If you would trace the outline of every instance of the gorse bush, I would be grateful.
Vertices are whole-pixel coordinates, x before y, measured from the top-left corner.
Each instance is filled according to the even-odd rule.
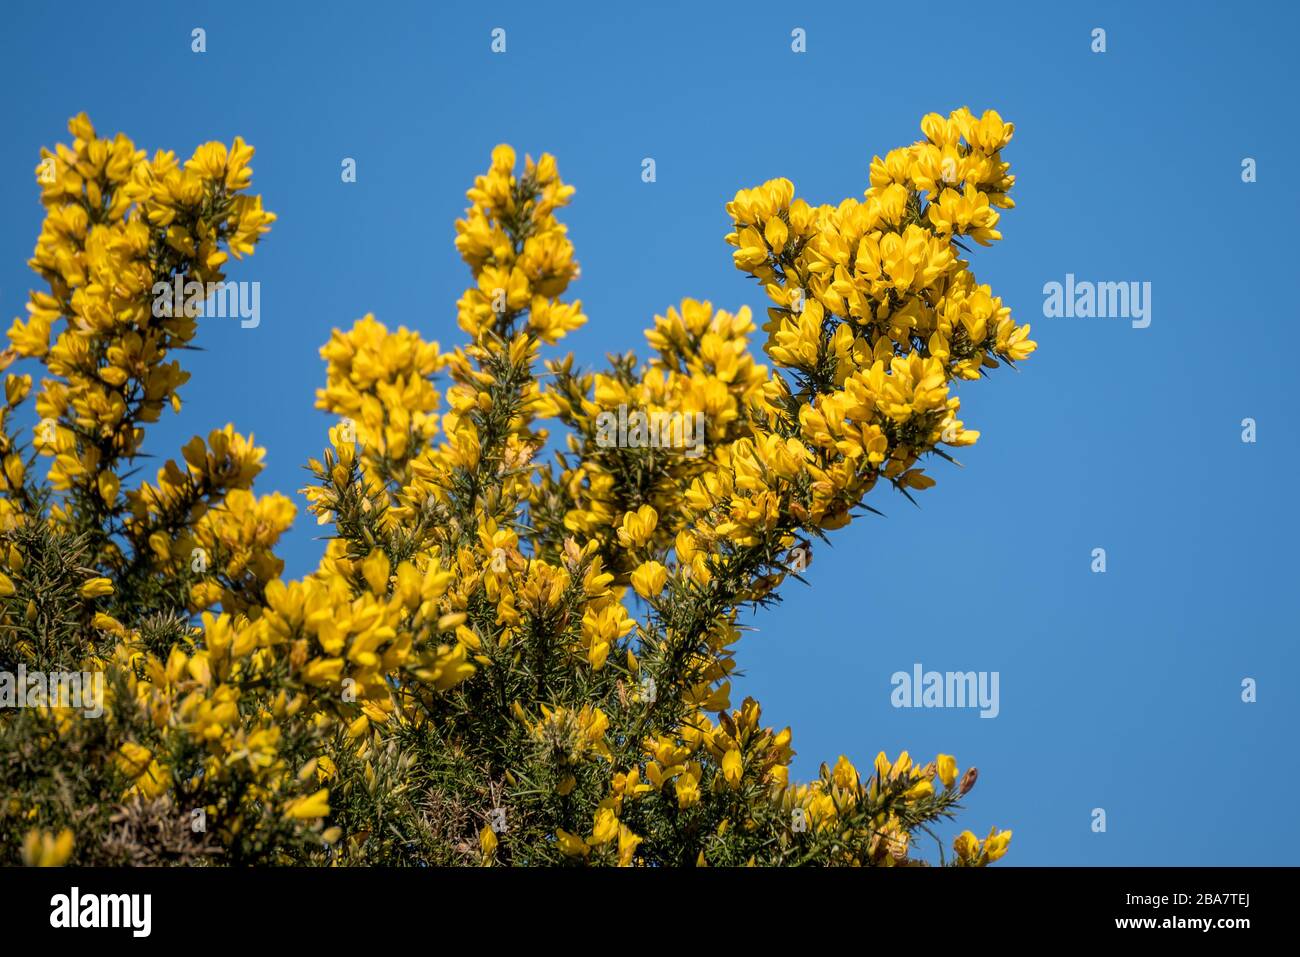
[[[31,265],[49,289],[33,293],[0,364],[37,360],[45,369],[30,413],[31,375],[8,372],[0,438],[0,674],[45,675],[46,695],[0,712],[0,860],[36,864],[620,864],[624,865],[987,864],[1005,854],[1011,832],[962,833],[949,849],[930,839],[976,780],[947,754],[920,764],[904,753],[861,772],[842,756],[809,784],[791,782],[792,732],[764,727],[757,702],[732,703],[730,683],[742,612],[769,603],[807,564],[814,540],[848,524],[880,482],[908,494],[934,485],[921,460],[973,442],[950,386],[1031,354],[1029,332],[970,270],[963,239],[990,245],[1013,180],[1000,154],[1014,130],[994,112],[925,116],[922,141],[872,160],[865,199],[814,207],[780,179],[740,192],[728,206],[735,266],[759,280],[771,301],[765,324],[688,299],[654,319],[647,359],[618,355],[598,374],[541,353],[587,321],[580,302],[563,298],[579,267],[557,213],[573,196],[549,154],[522,162],[504,145],[474,184],[454,241],[473,278],[457,306],[467,344],[448,352],[406,327],[391,331],[369,315],[329,339],[317,407],[337,419],[304,496],[329,542],[314,574],[286,582],[274,548],[296,513],[288,497],[251,491],[265,453],[231,426],[191,440],[149,480],[138,476],[145,426],[180,406],[181,354],[198,334],[197,303],[161,291],[223,281],[231,260],[250,255],[275,219],[249,191],[251,146],[206,143],[182,164],[170,151],[149,158],[124,136],[100,139],[84,114],[69,122],[72,144],[44,154],[37,174],[46,215]],[[102,709],[85,706],[92,675],[102,682]],[[749,340],[761,335],[773,370],[755,360]],[[81,690],[52,678],[86,673]]]

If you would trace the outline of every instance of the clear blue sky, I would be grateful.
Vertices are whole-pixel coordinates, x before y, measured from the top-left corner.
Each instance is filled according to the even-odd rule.
[[[186,437],[232,421],[270,450],[258,490],[297,491],[331,424],[312,404],[324,370],[316,351],[331,332],[369,311],[449,345],[459,340],[454,303],[468,276],[451,243],[466,189],[496,143],[554,155],[578,194],[565,214],[584,272],[576,287],[592,322],[565,342],[590,366],[610,350],[638,349],[652,316],[685,295],[762,309],[763,293],[731,265],[724,203],[740,188],[785,175],[813,203],[862,194],[871,156],[915,139],[924,112],[995,108],[1018,127],[1011,147],[1018,206],[1003,217],[1004,243],[974,254],[975,271],[1033,328],[1040,350],[1023,368],[962,389],[964,418],[984,435],[915,507],[889,492],[874,501],[888,516],[861,520],[816,554],[808,589],[796,585],[740,647],[741,692],[758,696],[771,723],[793,725],[801,777],[843,752],[865,767],[877,751],[950,752],[982,772],[961,823],[983,834],[993,823],[1016,831],[1007,864],[1262,864],[1294,861],[1300,814],[1274,797],[1297,791],[1296,548],[1294,370],[1285,332],[1295,320],[1296,7],[1292,4],[849,4],[729,4],[443,5],[135,2],[115,13],[104,4],[14,4],[0,38],[0,319],[22,315],[41,213],[32,176],[40,145],[66,140],[66,117],[85,109],[103,134],[122,130],[150,151],[242,136],[256,146],[254,187],[281,217],[255,257],[230,277],[262,282],[262,326],[210,320],[202,330],[181,417],[168,415],[147,442],[152,453],[173,456]],[[891,708],[890,676],[919,662],[927,669],[1000,672],[1001,714]],[[1139,331],[1123,320],[1042,318],[1043,284],[1070,274],[1084,280],[1152,282],[1152,325]],[[322,546],[302,514],[283,551],[294,576],[312,568]],[[340,183],[341,158],[357,159],[358,183]],[[507,29],[507,54],[489,52],[492,28]],[[190,52],[192,28],[207,29],[207,54]],[[1258,680],[1258,703],[1241,702],[1242,678]],[[1107,53],[1090,52],[1092,28],[1107,29]],[[1241,182],[1242,158],[1258,161],[1258,183]],[[1258,420],[1258,442],[1241,442],[1242,418]],[[807,30],[807,53],[790,52],[792,28]],[[1093,548],[1107,549],[1107,573],[1090,572]],[[1091,832],[1092,808],[1107,810],[1107,833]],[[640,181],[645,156],[656,158],[658,182]]]

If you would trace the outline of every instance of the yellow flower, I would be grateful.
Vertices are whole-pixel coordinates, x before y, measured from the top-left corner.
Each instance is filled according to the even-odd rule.
[[[74,835],[71,830],[65,828],[56,836],[50,832],[34,830],[27,833],[23,841],[22,856],[24,865],[34,867],[58,867],[64,865],[71,856],[74,846]]]
[[[170,769],[155,758],[151,750],[135,742],[127,742],[120,747],[116,756],[116,768],[133,782],[124,795],[129,796],[137,794],[146,798],[157,797],[171,786],[172,778]]]
[[[979,853],[979,841],[971,831],[965,830],[954,839],[953,848],[959,859],[963,861],[973,861]]]
[[[937,768],[939,776],[946,789],[953,787],[958,774],[958,770],[955,758],[953,756],[945,754],[940,754],[937,758]]]
[[[96,629],[113,633],[120,636],[125,635],[125,628],[119,621],[111,616],[101,612],[97,612],[93,617],[92,624]]]
[[[596,811],[592,836],[587,841],[594,846],[599,846],[607,843],[619,835],[619,823],[612,810],[608,808],[602,808]]]
[[[638,566],[631,576],[631,581],[634,589],[642,598],[650,599],[658,595],[664,588],[667,578],[667,568],[657,561],[648,561]]]
[[[995,862],[1006,854],[1012,835],[1010,830],[999,832],[993,827],[984,843],[984,852],[989,862]]]
[[[629,866],[632,862],[637,849],[643,842],[643,838],[637,835],[624,825],[619,824],[618,859],[619,866]]]
[[[591,852],[588,844],[580,837],[561,829],[556,829],[557,842],[562,852],[568,857],[585,857]]]
[[[698,774],[689,768],[674,779],[674,788],[678,801],[678,807],[683,810],[696,804],[700,801],[699,780]]]
[[[928,778],[924,778],[919,781],[906,790],[905,795],[908,799],[917,800],[926,797],[932,796],[934,792],[933,784]]]
[[[103,577],[96,577],[87,580],[79,587],[79,595],[84,599],[92,599],[112,595],[115,587],[110,579]]]
[[[484,825],[480,830],[478,835],[480,848],[484,863],[488,863],[494,858],[498,845],[498,839],[492,828],[488,825]]]
[[[832,774],[832,779],[836,787],[848,791],[856,791],[858,787],[859,777],[856,769],[846,756],[842,755],[838,758]]]
[[[658,523],[658,515],[655,509],[649,505],[642,505],[635,511],[626,513],[623,517],[622,523],[617,532],[617,537],[620,544],[628,548],[636,548],[645,544],[653,533]]]
[[[722,760],[722,771],[725,781],[734,789],[739,788],[742,780],[743,772],[742,757],[739,750],[732,748],[725,753]]]
[[[329,793],[328,789],[323,788],[312,794],[292,799],[285,807],[283,817],[299,820],[319,818],[329,815],[331,809],[328,801]]]

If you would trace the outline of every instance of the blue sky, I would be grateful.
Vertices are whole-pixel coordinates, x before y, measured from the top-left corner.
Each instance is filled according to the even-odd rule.
[[[554,155],[578,194],[565,214],[584,273],[574,288],[592,321],[564,342],[590,367],[612,350],[638,349],[652,317],[685,296],[762,309],[766,297],[731,264],[724,204],[738,189],[786,175],[809,202],[835,202],[865,190],[870,157],[916,139],[924,112],[995,108],[1018,127],[1010,148],[1018,207],[1002,217],[1003,243],[973,253],[974,271],[1032,328],[1041,348],[1026,364],[961,389],[965,421],[984,435],[958,469],[939,463],[919,509],[883,489],[873,501],[888,517],[862,519],[817,550],[809,573],[740,645],[740,693],[758,697],[770,722],[794,727],[800,777],[842,753],[867,767],[876,751],[951,752],[981,773],[960,824],[983,834],[993,823],[1016,831],[1007,864],[1282,864],[1294,860],[1300,817],[1261,809],[1297,787],[1296,508],[1288,476],[1300,465],[1285,330],[1297,315],[1289,289],[1296,204],[1294,5],[1018,4],[807,4],[685,4],[495,5],[136,3],[127,12],[37,4],[15,6],[0,40],[0,320],[22,315],[41,212],[32,175],[40,146],[67,140],[66,118],[85,109],[103,135],[122,130],[150,152],[242,136],[256,146],[254,187],[280,218],[256,255],[230,277],[262,283],[261,326],[213,320],[202,328],[182,411],[153,429],[146,448],[165,458],[190,436],[232,422],[269,450],[258,490],[297,491],[332,422],[312,406],[325,369],[316,352],[332,330],[368,312],[450,346],[460,340],[454,304],[468,276],[451,243],[466,189],[497,142]],[[1000,711],[892,708],[890,675],[918,663],[927,670],[999,672]],[[1043,286],[1070,273],[1080,280],[1151,282],[1152,321],[1043,317]],[[302,513],[282,552],[293,576],[313,568],[322,545]],[[492,28],[507,30],[507,53],[489,51]],[[358,182],[340,182],[342,158],[357,160]],[[192,28],[207,30],[207,53],[190,52]],[[1241,182],[1244,157],[1257,160],[1258,183]],[[1241,702],[1244,677],[1258,681],[1258,702]],[[793,28],[807,30],[807,53],[791,52]],[[642,158],[656,159],[657,182],[641,182]],[[1094,27],[1106,29],[1106,53],[1090,52]],[[1257,420],[1258,441],[1242,443],[1244,417]],[[1090,571],[1096,547],[1107,549],[1107,572]],[[1106,809],[1106,833],[1092,832],[1093,808]]]

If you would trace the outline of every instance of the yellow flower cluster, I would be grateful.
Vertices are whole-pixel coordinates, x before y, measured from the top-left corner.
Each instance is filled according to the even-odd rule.
[[[221,283],[228,258],[248,255],[276,217],[246,191],[253,149],[237,137],[231,147],[216,142],[203,145],[183,165],[172,152],[157,152],[151,160],[126,137],[100,138],[84,113],[68,122],[73,144],[45,152],[37,173],[46,214],[31,266],[50,288],[30,293],[27,320],[15,319],[8,333],[10,347],[0,354],[0,370],[22,357],[39,359],[50,373],[36,397],[35,451],[51,460],[46,483],[63,497],[51,505],[50,519],[64,528],[76,528],[87,515],[96,525],[95,559],[119,574],[134,564],[173,577],[180,566],[193,566],[194,608],[208,606],[224,595],[234,608],[278,573],[281,566],[270,551],[294,515],[288,499],[256,500],[246,493],[264,453],[229,427],[186,445],[184,468],[171,461],[158,473],[157,484],[124,490],[121,483],[140,451],[145,424],[157,421],[164,406],[180,411],[179,387],[190,377],[170,354],[190,345],[198,322],[183,309],[160,305],[154,286],[185,282]],[[34,509],[26,466],[5,433],[5,493],[0,496],[0,523],[10,526],[27,521]],[[31,376],[7,375],[8,410],[27,397]],[[196,547],[208,552],[200,561],[191,560]]]
[[[42,488],[6,425],[0,436],[0,517],[9,517],[0,554],[0,654],[38,662],[75,654],[109,674],[103,732],[74,708],[0,723],[0,740],[63,742],[100,755],[88,789],[139,814],[203,813],[209,829],[191,852],[273,863],[910,864],[919,828],[951,815],[976,778],[945,754],[925,766],[881,755],[865,780],[845,756],[807,785],[791,782],[792,731],[763,727],[758,702],[730,703],[741,608],[770,599],[810,537],[841,526],[881,476],[904,491],[932,485],[917,463],[940,445],[970,445],[950,384],[1028,355],[1035,346],[959,255],[962,237],[990,244],[1013,182],[1000,155],[1013,130],[993,113],[925,117],[925,140],[872,162],[866,199],[813,208],[783,179],[738,194],[730,205],[735,264],[761,281],[774,304],[764,328],[772,372],[750,353],[753,317],[687,298],[653,320],[646,363],[626,354],[599,373],[575,372],[571,356],[540,356],[587,320],[579,302],[561,299],[580,271],[558,211],[573,197],[549,154],[535,162],[499,145],[472,189],[454,241],[472,276],[457,309],[468,343],[448,353],[405,326],[393,332],[369,315],[329,339],[317,407],[338,418],[304,495],[330,541],[315,573],[287,583],[273,549],[295,515],[288,498],[251,492],[265,453],[230,427],[191,440],[151,481],[122,488],[144,432],[187,376],[168,355],[196,336],[194,317],[150,307],[152,284],[179,276],[218,281],[227,256],[248,254],[274,218],[248,193],[250,146],[206,144],[183,166],[168,152],[147,160],[127,139],[99,140],[85,116],[72,120],[73,147],[59,147],[34,269],[50,284],[13,326],[5,359],[38,358],[51,373],[37,397],[37,452],[53,460]],[[51,800],[32,818],[0,813],[0,834],[18,834],[28,863],[64,863],[75,851]],[[956,864],[988,864],[1005,854],[1010,831],[978,841],[967,831],[955,841]],[[607,441],[609,423],[632,410],[665,427],[652,442]],[[32,379],[10,374],[0,426],[27,397]],[[550,419],[566,429],[550,461],[541,461]]]
[[[928,488],[934,481],[916,466],[921,456],[942,446],[972,445],[979,436],[958,418],[959,400],[949,390],[952,379],[976,379],[985,370],[1026,358],[1037,346],[987,286],[978,285],[961,253],[961,236],[986,246],[999,239],[997,209],[1014,205],[1007,194],[1014,181],[1000,155],[1014,131],[992,110],[977,118],[963,107],[945,118],[931,113],[922,120],[923,140],[873,160],[865,198],[815,207],[795,197],[793,184],[783,178],[737,194],[727,208],[736,227],[728,237],[736,266],[761,282],[774,305],[768,311],[768,352],[775,363],[791,372],[794,384],[775,376],[764,390],[768,423],[785,441],[786,454],[806,461],[814,480],[801,505],[825,529],[844,524],[848,511],[882,477],[904,490]],[[760,452],[759,466],[771,467]]]
[[[522,177],[515,175],[516,155],[508,145],[500,145],[493,151],[489,171],[477,179],[468,196],[472,204],[464,219],[456,222],[456,246],[478,281],[457,302],[460,327],[477,341],[490,331],[506,333],[512,320],[527,311],[529,329],[542,341],[552,344],[587,321],[579,302],[564,304],[558,298],[579,273],[566,228],[555,219],[553,211],[568,204],[575,190],[560,180],[554,157],[544,153],[536,164],[527,156]]]
[[[425,343],[419,335],[403,327],[392,333],[368,314],[346,335],[337,330],[320,354],[327,362],[327,387],[317,393],[317,407],[342,417],[356,441],[362,444],[367,472],[375,481],[401,483],[409,480],[409,462],[437,435],[440,396],[430,377],[447,364],[436,343]]]

